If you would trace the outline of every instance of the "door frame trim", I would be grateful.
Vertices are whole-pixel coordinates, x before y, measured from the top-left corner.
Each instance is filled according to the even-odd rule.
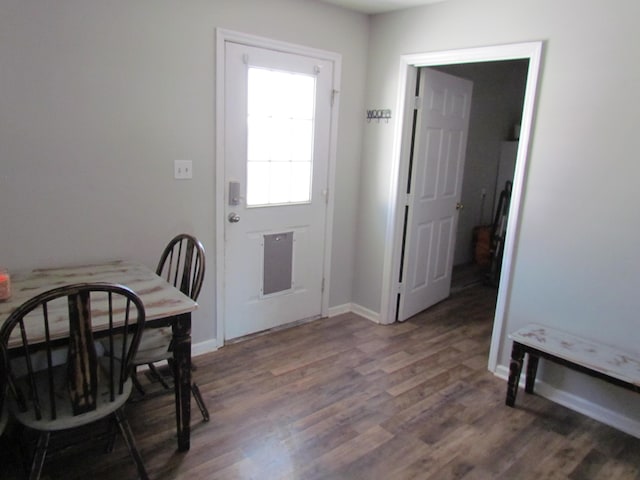
[[[337,138],[341,65],[342,56],[337,53],[225,29],[216,28],[215,89],[215,220],[216,284],[216,346],[224,346],[225,336],[224,300],[225,296],[224,267],[225,249],[224,234],[226,225],[224,216],[226,187],[224,180],[225,144],[225,104],[224,100],[225,74],[225,43],[230,42],[322,59],[333,63],[333,106],[330,117],[328,172],[328,183],[327,206],[324,237],[324,255],[323,268],[324,288],[322,292],[321,316],[328,316],[329,308],[330,274],[333,231],[335,178],[337,158]]]
[[[515,253],[520,227],[520,216],[524,191],[530,142],[534,117],[535,101],[541,62],[543,41],[530,42],[405,55],[400,57],[397,109],[393,148],[389,202],[385,240],[381,310],[381,323],[389,324],[395,321],[397,308],[398,274],[400,266],[403,213],[403,200],[406,195],[399,186],[409,162],[406,141],[411,117],[410,104],[411,88],[416,68],[443,65],[487,62],[506,60],[529,59],[529,66],[526,82],[521,128],[506,237],[488,365],[489,371],[495,371],[502,337],[505,317],[510,297]]]

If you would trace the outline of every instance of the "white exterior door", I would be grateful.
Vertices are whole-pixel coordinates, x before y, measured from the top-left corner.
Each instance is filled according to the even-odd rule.
[[[231,339],[299,320],[320,317],[324,293],[325,237],[326,233],[332,99],[333,85],[332,61],[229,42],[225,42],[225,84],[224,88],[225,142],[224,176],[225,180],[224,277],[224,338]]]
[[[414,145],[407,205],[408,209],[398,316],[398,321],[403,321],[449,296],[458,215],[468,130],[473,82],[423,67],[420,72]]]

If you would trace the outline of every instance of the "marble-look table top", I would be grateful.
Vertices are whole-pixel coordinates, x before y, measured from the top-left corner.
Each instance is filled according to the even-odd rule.
[[[198,307],[196,302],[143,265],[125,261],[115,261],[102,264],[33,270],[11,273],[11,289],[12,295],[9,300],[0,302],[0,322],[6,320],[13,311],[30,298],[51,289],[61,286],[78,283],[109,282],[123,285],[134,291],[143,302],[147,321],[152,321],[194,311]],[[67,329],[54,320],[51,329],[52,338],[66,337]],[[14,334],[9,344],[10,347],[17,344]],[[100,318],[94,318],[94,326],[100,327]],[[92,310],[101,311],[100,306],[92,304]],[[42,322],[31,322],[35,325],[42,325]],[[19,333],[17,328],[13,334]]]
[[[587,340],[565,332],[559,331],[553,328],[536,324],[530,324],[509,335],[511,339],[519,343],[587,367],[623,381],[640,386],[640,354],[628,352],[592,341]]]

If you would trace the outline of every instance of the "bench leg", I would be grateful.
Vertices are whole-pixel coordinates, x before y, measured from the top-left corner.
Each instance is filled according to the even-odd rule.
[[[526,377],[525,392],[530,394],[534,394],[534,387],[537,371],[539,359],[538,355],[534,355],[530,352],[528,355],[528,361],[527,366]]]
[[[516,342],[513,342],[511,357],[510,368],[506,398],[505,402],[507,406],[513,407],[515,404],[519,381],[523,365],[524,352],[523,346]]]

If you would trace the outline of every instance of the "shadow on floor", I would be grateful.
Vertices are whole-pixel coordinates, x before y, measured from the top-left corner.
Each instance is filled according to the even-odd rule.
[[[487,276],[488,272],[487,267],[482,267],[475,263],[469,263],[458,265],[453,267],[451,289],[451,294],[479,284],[487,284]]]

